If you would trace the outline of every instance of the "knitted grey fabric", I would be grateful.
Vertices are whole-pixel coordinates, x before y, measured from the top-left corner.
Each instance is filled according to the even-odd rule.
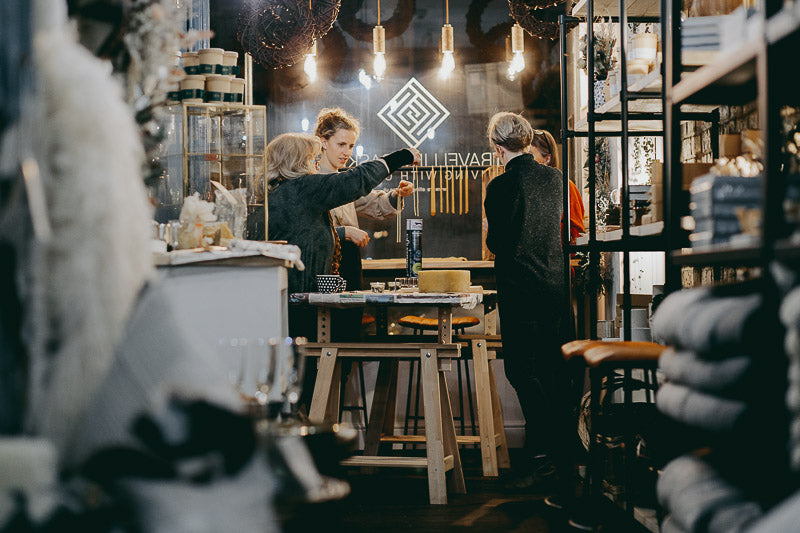
[[[657,483],[658,500],[670,515],[680,530],[691,531],[711,531],[707,528],[713,524],[716,532],[727,532],[740,531],[743,526],[760,514],[760,508],[745,498],[741,490],[728,482],[712,467],[700,458],[686,455],[677,458],[666,465]],[[715,518],[715,514],[725,508],[725,513]]]
[[[800,489],[798,491],[770,510],[746,529],[746,533],[780,533],[796,531],[800,528]]]
[[[735,350],[741,353],[744,348],[753,346],[754,341],[764,334],[763,325],[759,311],[761,304],[761,295],[756,293],[740,296],[715,297],[709,289],[702,288],[681,291],[671,294],[661,303],[652,320],[653,337],[665,343],[696,352],[704,356],[723,355]]]
[[[235,477],[222,479],[207,483],[190,484],[184,481],[131,479],[119,482],[122,497],[134,510],[135,520],[140,530],[152,533],[216,533],[224,531],[247,533],[273,533],[281,530],[278,518],[272,510],[270,503],[274,484],[264,457],[255,455],[248,465]]]
[[[136,448],[141,445],[130,432],[134,419],[143,413],[161,411],[165,409],[171,396],[202,400],[235,410],[241,408],[241,400],[226,379],[227,371],[224,361],[198,340],[196,335],[186,329],[178,318],[180,311],[172,302],[161,283],[155,281],[145,289],[135,308],[108,375],[84,414],[80,425],[75,430],[75,443],[71,458],[76,464],[85,460],[96,451],[105,447],[118,445]]]
[[[668,349],[659,357],[659,368],[664,374],[666,380],[690,387],[699,391],[715,393],[727,397],[742,397],[752,383],[749,372],[753,365],[753,358],[744,354],[717,361],[700,359],[694,352]]]
[[[737,430],[743,423],[748,410],[748,406],[745,402],[708,395],[675,383],[666,383],[659,388],[656,398],[656,403],[659,410],[669,417],[693,427],[716,432],[725,432]]]
[[[660,526],[660,533],[688,533],[687,531],[678,525],[672,515],[667,515],[663,520]]]

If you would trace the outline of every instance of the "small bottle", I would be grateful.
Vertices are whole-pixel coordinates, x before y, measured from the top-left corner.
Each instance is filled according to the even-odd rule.
[[[407,219],[406,240],[406,276],[416,278],[422,267],[422,233],[423,223],[422,219]]]

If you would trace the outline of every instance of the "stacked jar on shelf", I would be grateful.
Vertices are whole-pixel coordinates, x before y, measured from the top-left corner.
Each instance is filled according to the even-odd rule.
[[[631,42],[626,47],[628,51],[626,64],[627,68],[627,81],[629,86],[635,84],[639,79],[657,69],[660,62],[658,46],[659,41],[657,33],[647,33],[636,33],[631,38]],[[616,67],[609,72],[605,86],[606,100],[613,98],[619,94],[621,79],[619,68],[619,62]]]
[[[237,62],[238,58],[238,53],[234,51],[226,51],[220,48],[208,48],[193,52],[184,52],[181,57],[185,74],[180,83],[180,90],[168,93],[168,103],[175,104],[182,102],[193,103],[230,103],[239,104],[243,103],[244,87],[245,80],[237,77],[239,70]]]

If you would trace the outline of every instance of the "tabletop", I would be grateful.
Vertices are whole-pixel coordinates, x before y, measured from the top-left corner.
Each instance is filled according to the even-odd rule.
[[[395,292],[347,291],[339,293],[294,293],[290,295],[290,304],[307,304],[326,307],[342,307],[372,305],[386,306],[397,305],[416,305],[459,306],[469,310],[475,308],[478,304],[493,302],[496,298],[496,291],[484,291],[464,293],[431,293],[405,292],[401,290]]]

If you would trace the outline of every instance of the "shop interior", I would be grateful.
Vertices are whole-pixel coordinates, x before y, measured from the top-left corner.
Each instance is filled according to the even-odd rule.
[[[314,531],[717,532],[776,533],[796,531],[800,510],[800,104],[791,72],[800,48],[800,2],[788,0],[2,0],[0,15],[0,532],[71,531]],[[287,183],[331,183],[358,175],[361,192],[310,216],[313,193],[286,200]],[[524,158],[538,173],[559,173],[549,220],[526,210],[554,191],[539,181],[496,198]],[[552,300],[536,275],[510,284],[507,264],[546,256],[564,287]],[[303,172],[279,163],[285,133],[314,148]],[[530,136],[519,151],[497,137],[501,112],[510,112]],[[526,382],[516,361],[546,352],[553,358]],[[497,227],[523,228],[512,255],[497,245]],[[324,134],[322,116],[342,111],[347,124]],[[339,162],[330,167],[337,132],[351,132]],[[557,230],[560,240],[546,249],[526,244]],[[320,226],[327,248],[309,249]],[[535,420],[527,402],[541,391]]]

